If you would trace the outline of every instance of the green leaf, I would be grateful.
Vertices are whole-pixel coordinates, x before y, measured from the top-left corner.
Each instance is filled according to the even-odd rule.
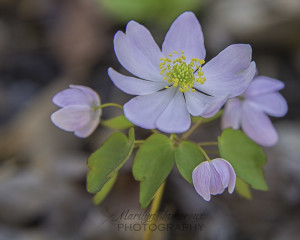
[[[236,184],[235,189],[239,195],[247,199],[251,199],[252,197],[251,190],[250,192],[249,184],[248,184],[238,177],[236,179]]]
[[[207,118],[203,118],[203,119],[203,123],[207,123],[215,120],[222,116],[223,112],[222,108],[220,111],[216,113],[213,117]],[[202,117],[200,116],[195,116],[197,117],[192,116],[192,118],[191,116],[192,122],[198,122],[201,118],[202,120]]]
[[[136,21],[141,22],[147,21],[153,23],[153,22],[162,26],[169,26],[174,19],[180,14],[185,11],[190,10],[196,11],[201,8],[202,4],[201,0],[142,0],[97,0],[100,4],[101,8],[117,21],[121,23],[125,23],[133,19]]]
[[[107,181],[99,192],[95,194],[94,198],[93,196],[93,201],[95,205],[97,205],[101,203],[109,193],[111,190],[113,186],[116,181],[118,173],[117,175],[117,173]]]
[[[89,171],[87,177],[87,191],[91,193],[95,193],[99,191],[109,179],[113,177],[116,173],[124,164],[129,158],[133,150],[135,137],[134,136],[134,130],[132,127],[129,131],[129,137],[127,138],[123,133],[117,132],[113,133],[103,145],[89,157],[88,162]]]
[[[172,143],[169,138],[164,135],[160,134],[154,134],[147,138],[138,151],[135,157],[133,167],[133,174],[135,179],[141,182],[140,185],[140,203],[142,208],[146,208],[154,196],[159,187],[164,182],[166,178],[169,174],[174,164],[174,149]]]
[[[175,152],[175,158],[177,167],[182,176],[190,183],[192,184],[192,173],[195,168],[202,162],[205,160],[205,159],[201,151],[197,145],[193,143],[187,141],[183,141],[178,147]]]
[[[126,119],[124,115],[121,115],[108,120],[102,121],[101,123],[103,126],[118,130],[127,129],[134,126],[134,124],[130,122],[130,121]]]
[[[268,188],[264,178],[264,174],[262,169],[266,162],[266,158],[263,149],[258,145],[246,136],[242,131],[238,130],[233,130],[232,127],[224,130],[222,134],[218,139],[218,143],[221,157],[231,163],[237,175],[243,180],[251,185],[254,189],[261,190],[267,190]]]

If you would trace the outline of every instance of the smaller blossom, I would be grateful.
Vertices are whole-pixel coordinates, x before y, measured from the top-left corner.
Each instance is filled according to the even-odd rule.
[[[56,94],[53,98],[53,103],[62,108],[51,115],[51,119],[54,124],[58,127],[66,131],[74,132],[74,134],[78,137],[84,138],[89,136],[96,128],[100,121],[100,117],[102,113],[100,106],[100,97],[95,91],[90,88],[84,86],[76,85],[70,85],[70,88],[62,91]]]
[[[273,146],[278,140],[278,135],[271,121],[267,115],[278,117],[282,117],[287,113],[288,107],[287,103],[283,96],[278,91],[284,88],[284,83],[278,80],[264,76],[255,76],[252,83],[246,91],[239,98],[230,98],[224,108],[224,112],[222,116],[221,124],[223,129],[230,127],[234,129],[238,129],[241,127],[247,136],[260,145],[265,146]]]
[[[219,158],[210,161],[206,161],[199,164],[194,170],[192,174],[193,184],[198,194],[206,201],[210,201],[212,195],[222,194],[227,187],[230,194],[232,193],[235,187],[236,181],[236,175],[234,170],[230,163],[223,159]]]

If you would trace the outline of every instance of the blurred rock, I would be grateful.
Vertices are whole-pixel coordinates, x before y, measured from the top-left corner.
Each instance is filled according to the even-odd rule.
[[[72,154],[60,155],[57,159],[57,163],[52,167],[54,167],[53,172],[56,176],[56,178],[60,179],[62,181],[68,181],[73,182],[80,181],[85,178],[88,170],[87,169],[86,163],[88,158],[88,154],[82,154],[81,152],[77,152],[77,153]]]
[[[3,240],[51,240],[45,236],[43,230],[27,230],[9,227],[4,226],[0,226],[0,239]]]
[[[80,0],[76,0],[71,2],[65,1],[63,3],[60,10],[59,15],[49,30],[49,45],[51,46],[52,50],[60,60],[64,67],[67,74],[71,74],[73,76],[82,72],[86,72],[99,58],[106,51],[108,42],[107,36],[105,33],[109,26],[109,23],[99,15],[98,8],[93,1]]]
[[[296,149],[300,149],[300,126],[299,122],[286,120],[275,126],[278,130],[279,137],[279,141],[275,148],[269,155],[269,163],[271,166],[274,165],[274,170],[278,174],[271,179],[271,180],[274,185],[274,189],[279,190],[280,188],[280,193],[287,202],[293,206],[297,206],[300,202],[300,174],[299,176],[300,168],[300,162],[299,155]]]
[[[109,216],[105,216],[105,214],[98,209],[93,209],[89,212],[88,212],[84,222],[83,223],[80,228],[80,232],[85,240],[95,240],[99,239],[99,236],[106,237],[104,238],[108,240],[112,239],[115,239],[117,233],[114,234],[114,227],[110,221]]]
[[[299,238],[300,232],[299,225],[300,219],[299,215],[296,217],[289,218],[283,219],[286,221],[282,221],[282,225],[278,226],[278,228],[275,228],[273,233],[272,234],[272,240],[287,240],[285,239],[292,240],[298,240]]]
[[[17,172],[1,180],[0,191],[0,220],[8,223],[19,224],[26,224],[43,215],[47,205],[48,197],[47,191],[51,191],[51,189],[47,188],[45,182],[42,177],[34,172],[30,171]],[[0,171],[6,171],[5,168]]]
[[[209,26],[206,37],[208,45],[212,49],[217,49],[219,50],[234,40],[255,42],[256,44],[278,46],[284,49],[292,49],[299,48],[300,36],[298,32],[300,21],[300,2],[297,0],[262,0],[254,0],[250,1],[244,0],[229,0],[227,1],[215,1],[205,19],[205,21],[209,21]]]

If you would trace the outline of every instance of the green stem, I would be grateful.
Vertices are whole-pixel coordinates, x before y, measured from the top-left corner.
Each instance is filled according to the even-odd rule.
[[[211,146],[218,145],[218,142],[211,141],[213,142],[202,142],[198,143],[198,145],[203,146]]]
[[[164,190],[165,185],[165,181],[159,188],[156,193],[151,205],[150,212],[150,216],[154,216],[155,217],[151,217],[151,221],[149,223],[144,236],[143,240],[151,240],[151,238],[153,231],[151,231],[149,227],[150,225],[155,223],[157,213],[159,209],[160,205]]]
[[[220,155],[220,152],[217,150],[206,150],[206,153],[213,154]]]
[[[152,129],[150,130],[154,133],[161,133],[159,131],[155,129]]]
[[[170,139],[172,142],[176,140],[177,139],[178,139],[176,135],[177,134],[172,133],[171,135],[170,133]]]
[[[211,160],[207,154],[206,153],[204,149],[200,146],[198,146],[202,153],[206,159],[207,161],[211,161]]]
[[[196,122],[189,130],[182,135],[182,139],[186,139],[200,126],[203,121],[203,118],[202,118]]]
[[[123,106],[119,105],[121,104],[113,103],[107,103],[103,104],[95,108],[99,109],[107,107],[117,107],[121,109],[123,109]]]
[[[144,140],[135,140],[134,143],[134,147],[139,147],[146,141]]]

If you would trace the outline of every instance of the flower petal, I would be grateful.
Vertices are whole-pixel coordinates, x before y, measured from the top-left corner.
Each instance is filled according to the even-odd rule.
[[[215,115],[225,103],[228,98],[228,96],[222,96],[220,97],[213,97],[212,101],[208,103],[204,113],[203,112],[202,117],[207,118],[209,118]]]
[[[239,129],[240,127],[240,117],[242,102],[237,98],[232,98],[228,100],[225,106],[224,111],[222,115],[221,121],[221,125],[222,129],[225,129],[231,127],[234,129]]]
[[[209,102],[209,98],[211,98],[212,97],[202,94],[204,93],[196,92],[198,91],[192,92],[189,91],[184,93],[186,101],[187,108],[191,115],[194,116],[200,116],[204,111],[206,107],[207,102]]]
[[[224,192],[225,188],[222,183],[222,181],[221,177],[215,168],[212,162],[209,162],[211,178],[210,176],[210,193],[213,195],[220,194]]]
[[[194,169],[192,174],[193,184],[197,192],[200,196],[204,198],[204,200],[209,201],[211,198],[209,187],[210,187],[210,178],[211,176],[209,163],[206,161],[200,164]]]
[[[184,93],[188,110],[192,116],[195,116],[210,117],[216,114],[219,110],[224,104],[226,102],[227,98],[226,96],[219,98],[221,97],[215,97],[206,95],[197,91],[193,92],[188,91]]]
[[[145,32],[141,31],[142,36],[134,42],[131,40],[132,36],[130,37],[126,35],[123,32],[119,31],[115,34],[114,41],[114,47],[116,55],[119,61],[123,67],[133,74],[143,79],[155,81],[163,81],[163,77],[160,75],[159,62],[160,58],[158,57],[157,61],[158,61],[157,65],[154,65],[154,59],[150,59],[149,51],[156,51],[156,47],[153,45],[145,46],[150,48],[145,52],[145,47],[141,47],[141,38],[145,38],[146,39],[150,36]],[[144,40],[147,42],[152,41],[150,40]]]
[[[101,102],[99,95],[92,89],[88,87],[79,85],[70,85],[70,88],[75,89],[81,90],[87,97],[89,101],[90,104],[88,105],[93,106],[100,106]]]
[[[119,73],[110,67],[108,70],[108,74],[111,79],[115,85],[117,87],[123,91],[128,94],[135,95],[145,95],[153,93],[164,88],[169,83],[157,81],[152,81],[144,80],[133,77],[126,76]]]
[[[235,187],[236,181],[236,175],[234,170],[230,163],[223,159],[219,158],[211,161],[219,175],[222,181],[223,186],[224,188],[228,187],[228,192],[231,193],[232,193]]]
[[[130,21],[127,25],[126,30],[126,35],[130,40],[145,56],[152,64],[154,67],[158,68],[161,62],[160,58],[164,57],[160,49],[147,28],[140,24],[134,21]]]
[[[95,112],[95,117],[92,119],[90,121],[86,126],[75,131],[74,134],[78,137],[83,138],[87,137],[92,134],[99,124],[100,122],[101,109],[97,110],[100,112],[96,113]]]
[[[90,121],[93,117],[93,113],[92,109],[88,106],[82,105],[74,105],[70,106],[67,106],[55,112],[51,115],[51,119],[54,124],[58,127],[66,131],[75,131],[82,128],[86,127],[86,126]]]
[[[78,89],[70,88],[72,89],[66,89],[62,91],[57,93],[53,98],[53,103],[60,107],[63,107],[73,105],[88,105],[90,104],[89,99],[84,92]]]
[[[244,44],[236,44],[229,46],[221,52],[218,55],[203,66],[204,77],[206,77],[206,81],[203,85],[198,83],[194,85],[195,88],[206,93],[210,95],[217,96],[221,96],[228,95],[231,97],[238,96],[246,90],[253,79],[256,69],[254,61],[250,63],[252,54],[252,50],[250,45]]]
[[[247,97],[261,95],[268,93],[275,92],[280,90],[284,88],[284,83],[280,81],[279,80],[264,76],[258,76],[254,78],[253,81],[245,93],[246,98]]]
[[[189,63],[191,58],[197,58],[203,60],[205,59],[205,51],[203,35],[201,27],[195,15],[191,12],[185,12],[179,16],[172,24],[170,28],[165,37],[165,39],[162,45],[162,53],[166,56],[176,50],[179,54],[182,50],[187,59]]]
[[[161,115],[158,119],[156,123],[157,128],[162,131],[168,133],[179,133],[184,132],[188,130],[191,124],[190,115],[187,109],[186,104],[184,100],[183,95],[179,90],[176,90],[176,92],[173,98],[168,105]]]
[[[280,117],[284,116],[287,112],[288,110],[288,106],[286,101],[282,95],[276,92],[274,93],[270,93],[266,95],[258,95],[250,97],[249,96],[247,100],[248,100],[256,104],[262,110],[268,114],[275,117]]]
[[[223,159],[215,159],[211,161],[211,165],[212,163],[214,167],[220,177],[220,178],[222,182],[223,188],[226,188],[228,186],[229,182],[230,175],[228,170],[227,167],[223,161]]]
[[[230,174],[229,182],[228,187],[228,191],[230,194],[233,193],[234,189],[236,185],[236,174],[232,166],[229,162],[226,161],[226,163],[227,163]]]
[[[138,96],[132,99],[126,103],[123,107],[124,111],[124,115],[125,115],[127,119],[136,125],[148,129],[152,129],[156,128],[156,121],[172,99],[175,94],[175,88],[171,87],[171,88],[157,92],[147,95]]]
[[[272,123],[268,117],[265,113],[250,102],[249,101],[245,101],[242,107],[241,120],[241,125],[244,132],[254,141],[259,144],[263,146],[271,146],[277,143],[278,137],[277,133]]]

